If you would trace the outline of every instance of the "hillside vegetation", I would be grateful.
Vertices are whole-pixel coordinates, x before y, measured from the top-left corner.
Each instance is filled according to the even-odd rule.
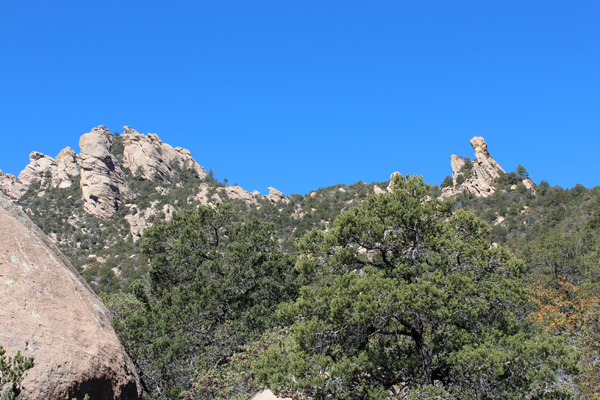
[[[579,185],[569,189],[531,181],[524,166],[507,174],[491,157],[482,138],[472,140],[477,159],[452,156],[453,175],[438,185],[428,185],[419,177],[393,174],[389,182],[332,186],[301,195],[284,196],[273,189],[268,197],[249,193],[237,186],[215,180],[211,171],[175,163],[130,168],[133,143],[144,143],[145,137],[130,129],[126,135],[112,134],[106,145],[124,177],[122,192],[115,194],[113,216],[90,213],[82,192],[81,175],[72,175],[70,187],[58,187],[54,172],[40,173],[17,198],[32,220],[51,237],[114,312],[114,326],[139,371],[146,397],[170,399],[249,399],[258,389],[268,387],[280,394],[296,398],[325,399],[563,399],[600,399],[600,237],[600,187],[589,189]],[[153,137],[154,158],[167,157],[172,148]]]

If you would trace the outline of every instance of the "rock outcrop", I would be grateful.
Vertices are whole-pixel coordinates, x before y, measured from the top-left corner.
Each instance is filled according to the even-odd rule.
[[[387,192],[392,192],[394,187],[394,181],[397,176],[402,176],[400,173],[400,172],[395,171],[397,172],[393,172],[390,176],[390,180],[387,189],[386,187]]]
[[[144,230],[152,226],[152,220],[161,215],[163,220],[169,222],[172,218],[173,214],[176,210],[174,207],[168,204],[163,205],[162,210],[158,210],[156,207],[156,203],[152,203],[151,206],[140,211],[136,204],[127,204],[126,206],[130,209],[130,213],[124,217],[130,226],[130,233],[133,241],[135,242],[141,239]]]
[[[272,203],[277,203],[281,201],[285,203],[289,203],[289,199],[281,192],[273,187],[269,187],[268,189],[269,193],[268,197]]]
[[[456,155],[451,155],[451,164],[453,172],[453,186],[444,188],[443,192],[443,196],[450,196],[462,192],[471,193],[479,197],[486,197],[494,193],[496,189],[493,185],[495,179],[499,177],[504,171],[496,161],[492,158],[487,149],[487,145],[484,139],[480,136],[475,136],[470,142],[475,152],[476,159],[472,161]]]
[[[65,188],[70,187],[73,183],[73,177],[80,175],[80,158],[69,146],[61,151],[55,159],[36,151],[32,152],[29,157],[30,162],[19,175],[18,182],[26,189],[35,183],[40,183],[42,188]]]
[[[228,199],[242,201],[255,206],[259,199],[267,198],[276,203],[281,201],[285,204],[290,200],[276,189],[269,188],[269,196],[263,196],[257,191],[251,193],[238,186],[220,187],[211,183],[205,170],[191,155],[189,150],[164,143],[157,134],[142,134],[125,125],[123,134],[117,139],[105,126],[99,126],[81,136],[79,144],[82,151],[78,154],[69,147],[64,149],[54,158],[35,151],[30,154],[30,162],[17,178],[13,175],[0,173],[0,190],[11,198],[20,199],[33,184],[40,183],[40,190],[37,197],[43,197],[49,188],[67,188],[79,183],[85,212],[103,219],[111,219],[120,207],[134,199],[139,194],[127,185],[127,172],[139,180],[158,182],[164,186],[157,186],[157,192],[167,196],[169,184],[174,184],[179,190],[184,183],[177,181],[182,177],[176,174],[183,172],[189,177],[189,170],[200,180],[194,183],[197,187],[197,194],[191,196],[189,201],[196,200],[203,204],[214,204]],[[142,230],[150,226],[149,219],[157,215],[157,210],[149,210],[139,209],[140,214],[128,217],[133,237],[138,237]]]
[[[32,185],[33,183],[42,181],[43,178],[48,178],[47,186],[51,185],[52,172],[57,170],[56,162],[53,158],[36,151],[34,151],[29,155],[30,163],[19,175],[18,180],[24,185],[28,187]]]
[[[18,181],[18,180],[14,175],[10,174],[5,174],[0,171],[0,190],[8,196],[14,199],[18,199],[27,191],[27,187]]]
[[[33,400],[84,398],[87,393],[92,399],[139,399],[138,380],[133,364],[125,353],[112,327],[109,312],[69,262],[14,203],[0,194],[0,299],[2,306],[0,310],[0,342],[11,355],[19,350],[25,355],[35,357],[33,368],[28,371],[23,382],[26,396]]]
[[[264,197],[260,193],[256,191],[252,193],[247,191],[241,187],[237,186],[228,186],[223,189],[224,195],[228,198],[232,200],[240,200],[245,202],[248,204],[256,204],[258,199]]]
[[[70,147],[65,147],[57,156],[55,160],[57,168],[56,173],[52,178],[53,187],[63,188],[67,188],[73,185],[73,177],[80,176],[81,160],[78,154],[73,151]]]
[[[85,211],[100,218],[107,219],[115,215],[118,208],[122,203],[128,192],[125,175],[121,169],[118,162],[111,152],[113,137],[110,131],[103,126],[98,126],[82,136],[79,143],[81,150],[81,188]]]
[[[188,150],[178,147],[174,148],[168,144],[162,142],[157,134],[150,134],[144,135],[125,125],[122,136],[124,141],[123,162],[123,166],[131,171],[134,176],[148,180],[165,181],[173,175],[173,166],[177,166],[181,169],[191,169],[202,179],[207,176],[206,170],[194,160]]]

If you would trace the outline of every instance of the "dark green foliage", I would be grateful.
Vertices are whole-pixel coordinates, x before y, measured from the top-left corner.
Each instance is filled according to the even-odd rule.
[[[274,309],[280,302],[295,298],[296,288],[292,257],[282,253],[272,235],[272,227],[253,218],[237,224],[230,205],[220,205],[215,208],[202,206],[195,210],[175,214],[171,222],[155,225],[145,232],[142,247],[151,264],[148,288],[140,282],[131,287],[134,295],[116,296],[108,304],[116,313],[115,327],[122,338],[127,350],[137,364],[148,390],[153,393],[162,393],[163,398],[175,398],[188,387],[194,372],[207,370],[227,363],[228,358],[244,344],[254,340],[275,324]]]
[[[214,399],[233,400],[247,400],[262,388],[257,379],[255,369],[257,364],[263,360],[265,350],[278,345],[289,333],[287,329],[278,327],[264,333],[258,340],[241,347],[240,351],[234,354],[220,367],[211,368],[201,372],[194,380],[192,392],[188,398],[210,400]]]
[[[524,179],[529,178],[529,174],[525,168],[521,165],[519,164],[516,169],[515,172],[515,173]]]
[[[520,264],[501,247],[510,248],[528,267],[519,276],[522,289],[534,284],[553,290],[561,279],[576,286],[585,296],[596,296],[600,289],[600,188],[588,189],[579,184],[568,190],[542,181],[530,191],[522,182],[530,176],[523,166],[495,180],[496,192],[485,199],[468,193],[455,195],[450,209],[440,203],[430,219],[439,222],[424,226],[440,247],[427,248],[420,269],[398,262],[403,253],[391,257],[396,277],[385,268],[381,247],[403,229],[381,230],[374,212],[390,194],[372,200],[376,185],[385,190],[389,182],[330,186],[305,195],[291,194],[289,201],[275,204],[265,197],[253,205],[224,198],[225,208],[196,210],[200,184],[211,198],[225,185],[216,180],[211,169],[207,178],[200,179],[194,171],[171,164],[172,175],[146,180],[126,170],[129,194],[112,220],[101,220],[83,212],[78,177],[70,188],[51,188],[48,173],[19,200],[33,220],[47,233],[115,312],[115,326],[142,374],[147,391],[171,398],[190,386],[189,378],[197,374],[194,395],[241,399],[257,387],[253,369],[242,357],[261,347],[256,337],[278,321],[272,312],[281,299],[293,299],[295,272],[289,269],[295,254],[304,255],[298,265],[303,273],[295,282],[309,285],[300,302],[281,308],[290,323],[298,315],[310,317],[295,325],[291,339],[276,344],[283,355],[271,359],[309,377],[297,385],[334,385],[333,396],[388,396],[391,390],[401,391],[401,398],[511,398],[510,390],[527,387],[534,398],[536,381],[561,398],[568,396],[553,381],[554,372],[581,342],[572,338],[593,337],[594,321],[572,331],[569,346],[544,361],[542,354],[563,339],[541,335],[532,325],[522,321],[527,312],[521,291],[501,286],[515,278],[512,270],[496,283],[512,308],[490,324],[476,308],[470,325],[457,328],[452,321],[431,325],[426,337],[434,351],[433,362],[457,356],[433,375],[440,386],[422,386],[424,375],[413,372],[424,368],[412,336],[396,341],[381,331],[365,340],[370,314],[397,303],[407,292],[421,298],[420,310],[412,312],[431,323],[435,300],[437,307],[469,294],[469,281],[460,274],[492,259],[496,265]],[[148,209],[159,210],[147,221],[157,225],[145,237],[146,254],[142,254],[141,241],[133,242],[126,216],[145,214]],[[459,277],[445,272],[433,279],[442,259],[450,266],[450,250],[463,246],[472,248],[459,258],[461,267],[450,267]],[[448,226],[456,226],[457,217],[475,230],[479,246],[448,232]],[[163,205],[169,205],[182,212],[175,222],[164,225]],[[340,378],[331,383],[313,370],[319,365],[334,369]],[[460,185],[473,175],[473,162],[466,160],[456,179]],[[308,347],[323,343],[331,347],[319,354],[298,353],[298,343]],[[123,139],[116,134],[110,152],[123,164]],[[286,381],[289,371],[269,369],[272,385]],[[589,377],[597,376],[597,357],[586,355]],[[345,319],[348,326],[367,329],[351,335],[333,323]],[[459,345],[473,330],[479,333],[470,350]],[[455,335],[438,351],[444,328]],[[507,362],[520,375],[511,381],[505,377]],[[422,190],[435,199],[441,194],[440,186]],[[403,382],[389,387],[393,373],[402,375]],[[480,290],[482,308],[492,295]],[[362,203],[371,208],[371,218],[365,208],[347,212]],[[453,186],[452,178],[446,177],[441,187]],[[469,210],[491,227],[485,224],[460,210]],[[363,245],[372,247],[364,254],[355,250]],[[395,295],[370,296],[374,290]],[[489,275],[475,275],[474,281],[489,279]],[[449,275],[461,283],[443,283]],[[439,300],[451,289],[457,290],[445,300]],[[334,274],[336,267],[344,272],[343,279]],[[493,335],[497,330],[505,335],[501,341]],[[507,317],[501,329],[493,324]],[[569,383],[569,371],[565,370],[563,381]],[[308,269],[307,259],[319,262]],[[371,381],[343,379],[358,376]],[[315,228],[328,234],[309,233]],[[497,250],[490,248],[493,242],[501,245]],[[328,305],[327,295],[336,300]],[[315,363],[306,368],[306,359]],[[431,239],[420,238],[421,245]],[[394,245],[409,245],[401,240]]]
[[[441,390],[447,398],[495,398],[516,399],[553,394],[555,398],[568,398],[570,391],[556,380],[556,372],[571,373],[575,361],[574,352],[526,321],[527,288],[521,283],[526,266],[501,247],[490,246],[489,227],[470,213],[460,210],[452,212],[449,203],[427,198],[431,190],[421,179],[397,177],[393,193],[367,198],[362,205],[340,214],[328,232],[313,230],[299,244],[304,255],[298,260],[297,267],[305,284],[297,301],[280,307],[280,313],[291,325],[291,335],[277,348],[270,351],[262,364],[261,378],[269,387],[303,394],[312,398],[385,399],[392,394],[417,396],[421,391]]]
[[[0,346],[0,388],[1,398],[4,400],[15,400],[21,398],[22,387],[21,384],[27,370],[32,369],[34,358],[32,357],[25,357],[18,351],[16,355],[12,357],[6,357],[6,352],[2,346]]]
[[[452,177],[448,176],[446,176],[443,181],[441,185],[441,188],[449,187],[453,186],[453,182]]]

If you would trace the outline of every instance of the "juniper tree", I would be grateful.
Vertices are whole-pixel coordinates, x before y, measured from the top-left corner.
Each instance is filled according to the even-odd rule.
[[[444,398],[517,399],[540,396],[568,398],[570,391],[557,383],[554,374],[573,365],[573,354],[560,344],[560,338],[548,336],[526,320],[527,288],[521,281],[526,266],[501,247],[494,245],[489,238],[490,228],[485,222],[462,210],[452,212],[450,203],[429,197],[430,189],[419,177],[394,177],[393,192],[370,197],[362,205],[341,214],[328,232],[313,230],[298,243],[303,254],[296,263],[304,284],[297,300],[281,306],[279,312],[291,325],[291,334],[278,347],[271,349],[260,365],[260,375],[267,386],[284,393],[300,393],[311,398],[380,399],[436,395]]]

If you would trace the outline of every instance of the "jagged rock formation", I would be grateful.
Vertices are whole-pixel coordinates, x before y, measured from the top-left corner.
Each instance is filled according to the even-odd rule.
[[[229,186],[224,188],[223,187],[224,195],[228,198],[234,200],[240,200],[245,202],[248,204],[256,204],[258,199],[263,197],[257,190],[251,193],[242,188],[238,186]]]
[[[124,143],[123,160],[123,166],[131,171],[133,175],[147,180],[164,181],[173,176],[173,165],[181,169],[190,169],[196,172],[196,173],[201,180],[207,176],[205,169],[196,162],[192,157],[189,151],[180,147],[174,148],[168,144],[162,142],[157,134],[152,134],[144,135],[125,125],[123,136]]]
[[[74,184],[80,184],[84,208],[87,213],[103,219],[111,219],[125,202],[135,197],[127,183],[127,172],[140,180],[179,184],[175,175],[180,172],[192,171],[197,181],[197,194],[190,198],[203,204],[209,204],[227,199],[244,201],[248,204],[256,204],[259,199],[266,198],[256,191],[251,193],[238,186],[224,187],[203,182],[208,176],[205,169],[195,161],[188,150],[180,147],[173,147],[165,143],[155,134],[142,134],[125,125],[123,134],[117,138],[105,126],[99,126],[80,137],[80,156],[69,147],[62,150],[55,159],[51,157],[35,151],[30,154],[30,162],[18,177],[0,172],[0,190],[11,198],[20,199],[32,185],[39,183],[41,190],[37,193],[41,197],[45,195],[44,190],[50,188],[68,188]],[[147,227],[142,213],[139,217],[132,218],[132,234],[136,238],[141,226]],[[288,199],[276,190],[270,199],[275,202]],[[159,186],[162,195],[167,195],[170,190]],[[149,218],[155,215],[155,211],[148,211]],[[112,148],[118,139],[118,148]]]
[[[111,153],[111,145],[114,138],[111,132],[102,125],[81,136],[79,144],[81,151],[81,183],[82,197],[84,201],[84,209],[89,213],[104,219],[114,216],[119,206],[127,195],[128,189],[126,182],[126,178],[117,161]]]
[[[134,366],[124,351],[112,327],[109,312],[68,261],[22,211],[7,198],[0,194],[0,299],[2,306],[0,310],[0,343],[13,355],[18,349],[26,355],[35,357],[34,367],[28,371],[24,380],[25,395],[34,400],[83,398],[87,394],[93,399],[139,399],[138,380]]]
[[[70,187],[73,183],[73,177],[79,175],[80,163],[80,158],[69,146],[60,152],[56,159],[36,151],[32,152],[29,157],[31,162],[19,175],[18,180],[23,186],[28,188],[35,183],[41,183],[41,187],[64,188]]]
[[[476,159],[472,161],[456,155],[451,155],[451,159],[453,186],[449,187],[443,189],[443,196],[447,197],[462,192],[471,193],[477,196],[486,197],[494,193],[496,189],[493,185],[494,180],[500,176],[504,171],[496,161],[492,158],[487,149],[487,145],[484,139],[480,136],[475,136],[470,142],[475,152]]]
[[[475,152],[475,160],[473,160],[455,155],[451,155],[452,179],[452,186],[443,188],[442,193],[442,197],[449,197],[461,193],[469,193],[479,197],[486,197],[492,194],[496,191],[495,180],[505,173],[502,167],[492,158],[487,149],[487,145],[484,139],[480,136],[475,136],[470,142]],[[529,179],[524,179],[522,182],[526,189],[531,190],[535,189],[535,184]]]

